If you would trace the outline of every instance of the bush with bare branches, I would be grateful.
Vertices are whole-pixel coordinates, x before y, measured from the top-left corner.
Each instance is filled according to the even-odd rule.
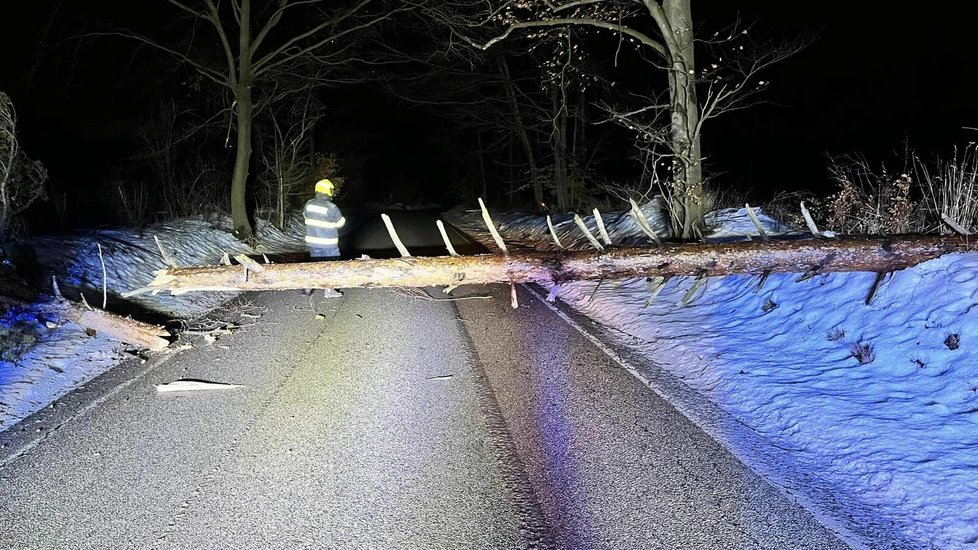
[[[926,220],[919,200],[915,200],[913,176],[905,172],[897,174],[892,173],[884,166],[878,171],[873,170],[868,160],[858,155],[829,158],[829,172],[839,186],[839,190],[828,198],[819,213],[826,227],[840,233],[859,234],[886,234],[919,233],[926,231]]]
[[[970,144],[962,149],[956,148],[952,157],[936,157],[931,161],[925,161],[908,149],[901,158],[902,168],[900,172],[891,171],[884,165],[875,171],[866,158],[858,155],[830,158],[830,173],[840,189],[823,201],[816,202],[812,210],[824,227],[843,233],[887,234],[939,232],[947,234],[954,231],[952,224],[970,232],[978,231],[978,145]]]
[[[48,178],[47,171],[40,162],[30,160],[19,147],[16,130],[16,115],[11,99],[4,93],[0,91],[0,244],[9,238],[17,217],[37,200],[46,197],[45,184]]]
[[[180,110],[173,101],[162,101],[136,128],[136,153],[125,170],[113,176],[114,198],[129,225],[137,228],[155,220],[228,213],[230,209],[227,186],[227,179],[230,173],[225,153],[211,145],[219,139],[215,136],[219,126],[214,119],[202,120],[193,109]]]

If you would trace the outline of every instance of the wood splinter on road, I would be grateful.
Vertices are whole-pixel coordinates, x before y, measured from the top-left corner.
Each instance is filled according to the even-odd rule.
[[[829,240],[755,241],[705,244],[693,243],[684,244],[668,243],[656,248],[618,248],[611,251],[510,251],[509,255],[489,254],[467,256],[419,257],[264,265],[263,272],[253,272],[246,278],[240,267],[220,266],[170,268],[158,271],[148,288],[169,291],[173,294],[203,291],[238,291],[319,288],[456,286],[462,284],[513,283],[542,283],[547,285],[569,281],[631,278],[635,277],[720,276],[735,274],[763,275],[769,273],[886,272],[897,271],[946,254],[973,251],[976,245],[962,235],[943,236],[851,237]]]
[[[168,383],[155,385],[157,392],[179,392],[192,391],[215,390],[227,390],[247,387],[243,385],[232,384],[193,379],[180,379]]]

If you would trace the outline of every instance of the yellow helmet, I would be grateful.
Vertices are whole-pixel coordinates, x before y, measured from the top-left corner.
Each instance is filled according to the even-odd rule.
[[[328,179],[322,179],[316,183],[315,192],[324,194],[328,196],[333,196],[334,192],[334,184]]]

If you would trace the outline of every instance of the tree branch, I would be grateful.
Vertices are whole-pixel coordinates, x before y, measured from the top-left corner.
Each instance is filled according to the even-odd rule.
[[[521,29],[554,27],[559,26],[584,26],[615,31],[634,38],[644,45],[649,47],[666,59],[670,57],[667,49],[663,44],[643,33],[624,25],[591,18],[578,18],[557,18],[548,20],[511,23],[503,33],[482,44],[462,36],[465,40],[475,47],[485,50],[507,38],[514,32]]]
[[[217,32],[225,54],[228,67],[228,85],[232,87],[236,86],[238,82],[238,76],[235,67],[234,52],[230,44],[221,22],[217,7],[212,0],[204,0],[210,14],[207,18],[214,27]],[[241,52],[242,56],[245,53]]]
[[[330,42],[341,39],[346,36],[366,29],[390,18],[395,14],[407,11],[412,8],[398,8],[365,22],[328,36],[309,46],[300,49],[294,53],[284,54],[290,45],[295,43],[296,39],[291,40],[281,47],[263,57],[260,61],[255,64],[254,73],[256,77],[280,65],[294,61],[305,55],[310,54]],[[272,60],[274,56],[280,54],[284,56],[276,61]],[[364,0],[359,6],[365,5],[373,0]],[[308,37],[312,31],[303,34]],[[316,29],[321,30],[324,24]]]
[[[263,71],[264,66],[272,62],[278,56],[289,50],[294,45],[311,36],[318,34],[323,30],[331,26],[335,26],[357,13],[374,0],[361,0],[357,5],[353,7],[337,19],[326,21],[301,34],[293,37],[274,50],[263,56],[254,63],[254,68],[256,75]],[[335,38],[330,36],[318,43],[315,47]],[[300,50],[303,54],[308,48]],[[296,58],[300,53],[291,55]]]
[[[148,38],[134,33],[111,31],[109,32],[103,32],[89,33],[84,36],[117,36],[136,40],[171,55],[184,62],[190,65],[200,74],[206,78],[222,86],[230,86],[231,84],[223,73],[195,61],[184,54]]]

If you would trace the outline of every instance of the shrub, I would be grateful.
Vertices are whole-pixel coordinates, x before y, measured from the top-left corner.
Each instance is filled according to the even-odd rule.
[[[908,149],[899,161],[903,169],[896,173],[883,165],[876,171],[864,157],[856,155],[829,158],[829,169],[831,176],[838,185],[838,191],[822,201],[806,201],[821,227],[841,233],[860,234],[888,234],[938,232],[953,233],[952,223],[970,232],[978,231],[978,145],[970,144],[962,149],[956,148],[950,158],[937,157],[927,163]],[[783,201],[787,215],[785,221],[797,227],[803,227],[792,216],[797,209],[797,196],[789,202]],[[778,209],[776,200],[768,209],[774,211]]]
[[[19,147],[16,130],[16,114],[10,98],[4,93],[0,91],[0,247],[9,236],[18,216],[39,199],[46,198],[45,186],[48,176],[47,171],[40,162],[30,160]]]
[[[875,359],[875,353],[872,346],[873,345],[861,343],[852,343],[850,346],[850,356],[856,358],[860,364],[871,364]]]
[[[38,327],[36,321],[30,316],[13,308],[0,318],[0,361],[15,362],[34,345],[38,337]]]
[[[824,207],[827,227],[837,232],[856,234],[895,234],[925,231],[924,220],[918,207],[919,203],[911,198],[913,179],[907,173],[891,174],[884,165],[879,172],[875,172],[864,157],[857,156],[830,158],[829,171],[839,186],[839,191],[827,199]]]

